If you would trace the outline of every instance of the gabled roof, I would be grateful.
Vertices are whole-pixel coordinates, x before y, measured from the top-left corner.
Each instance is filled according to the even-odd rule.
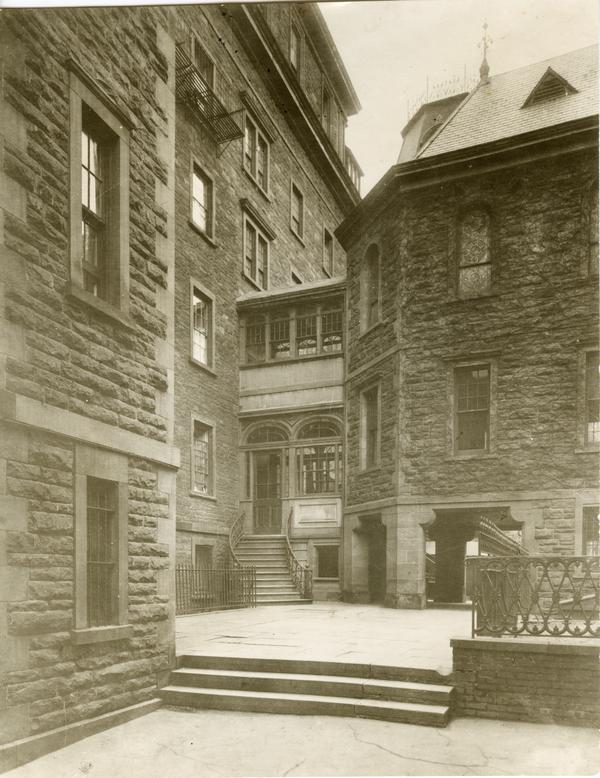
[[[598,111],[598,48],[596,44],[540,62],[490,77],[488,83],[478,85],[448,118],[437,133],[422,148],[416,158],[425,158],[503,139],[555,125],[595,115]],[[550,69],[575,91],[553,99],[526,102]]]

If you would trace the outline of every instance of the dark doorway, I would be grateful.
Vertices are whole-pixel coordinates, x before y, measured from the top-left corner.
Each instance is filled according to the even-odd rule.
[[[253,458],[254,480],[253,521],[255,534],[281,534],[281,484],[282,476],[281,469],[282,455],[280,450],[272,450],[270,451],[254,452]]]
[[[367,534],[368,544],[368,577],[369,599],[371,603],[384,603],[386,592],[386,529],[379,519],[378,521],[369,522]]]

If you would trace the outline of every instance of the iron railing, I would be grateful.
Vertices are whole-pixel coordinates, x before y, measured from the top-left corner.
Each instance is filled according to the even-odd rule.
[[[242,512],[234,522],[231,527],[229,535],[229,548],[233,566],[237,568],[243,567],[243,566],[237,555],[236,550],[244,535],[244,531],[245,513]]]
[[[511,556],[529,555],[527,550],[519,543],[502,530],[492,521],[484,517],[479,522],[478,529],[480,553],[484,550],[490,555]]]
[[[294,585],[301,595],[306,599],[312,599],[312,572],[307,564],[303,565],[297,558],[290,543],[291,532],[294,510],[292,506],[287,520],[285,538],[286,542],[284,547],[286,552],[287,563],[292,579]]]
[[[177,45],[176,50],[176,98],[187,105],[198,119],[214,137],[217,143],[227,143],[234,139],[243,137],[243,132],[239,124],[234,118],[234,114],[241,113],[240,109],[233,110],[224,104],[223,99],[217,95],[202,76],[198,69],[192,62],[182,45]]]
[[[503,556],[499,557],[473,557],[466,560],[473,575],[472,618],[472,637],[509,635],[600,638],[600,556]]]
[[[254,567],[195,567],[180,565],[176,567],[176,615],[234,608],[252,607],[256,606],[256,571]]]

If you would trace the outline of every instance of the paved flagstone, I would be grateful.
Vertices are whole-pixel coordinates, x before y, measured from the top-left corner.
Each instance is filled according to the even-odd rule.
[[[176,628],[177,653],[198,653],[210,655],[343,661],[435,669],[444,674],[452,670],[451,637],[470,637],[470,611],[447,609],[411,610],[390,609],[372,605],[353,605],[335,602],[293,606],[263,606],[255,608],[178,617]]]

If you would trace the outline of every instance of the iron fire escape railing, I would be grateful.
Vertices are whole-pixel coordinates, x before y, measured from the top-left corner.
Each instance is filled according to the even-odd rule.
[[[241,113],[241,109],[231,110],[225,106],[223,102],[206,82],[197,69],[182,46],[178,45],[176,49],[176,96],[179,101],[187,105],[194,115],[213,137],[218,144],[228,143],[234,139],[243,137],[243,131],[234,118],[235,113]]]

